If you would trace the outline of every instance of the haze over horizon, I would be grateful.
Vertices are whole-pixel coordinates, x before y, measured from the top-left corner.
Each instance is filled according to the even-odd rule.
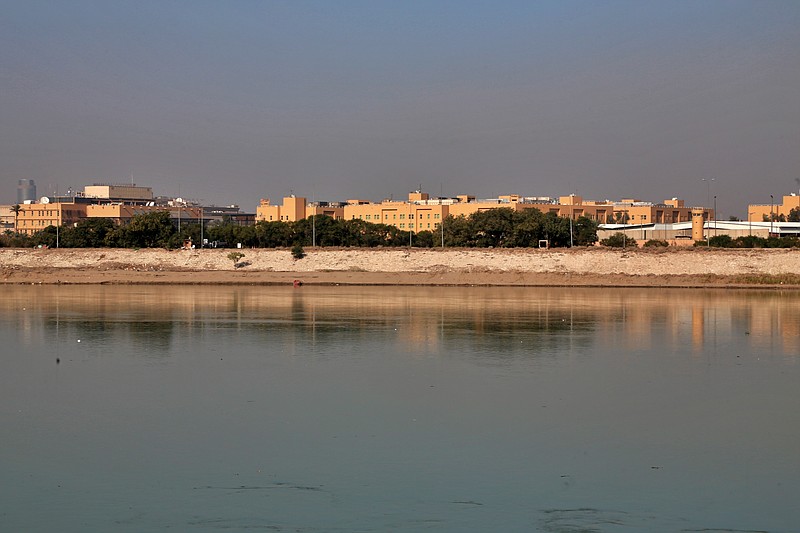
[[[555,196],[576,193],[588,199],[639,198],[656,202],[676,196],[698,206],[717,196],[719,216],[745,216],[747,203],[768,203],[800,188],[800,2],[714,0],[693,2],[619,1],[602,2],[374,1],[71,1],[1,0],[0,5],[0,203],[13,202],[18,178],[35,179],[40,194],[99,182],[136,182],[164,195],[179,195],[254,211],[260,197],[280,198],[291,192],[319,200],[403,198],[419,186],[433,195],[494,197],[501,194]]]

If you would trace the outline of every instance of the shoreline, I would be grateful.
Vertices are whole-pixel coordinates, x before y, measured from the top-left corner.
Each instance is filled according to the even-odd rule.
[[[597,248],[542,250],[518,249],[309,249],[305,259],[294,260],[288,250],[262,249],[236,250],[245,254],[237,268],[227,255],[232,250],[178,250],[60,249],[56,250],[0,249],[0,284],[142,285],[291,285],[296,279],[306,285],[437,286],[586,287],[717,288],[800,289],[800,250],[669,250],[665,251],[615,250]]]

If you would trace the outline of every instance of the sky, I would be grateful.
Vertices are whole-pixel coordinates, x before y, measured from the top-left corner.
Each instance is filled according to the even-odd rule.
[[[541,196],[577,195],[598,200],[634,197],[655,202],[678,196],[691,205],[710,205],[716,195],[719,215],[746,216],[747,203],[767,203],[800,187],[800,1],[636,1],[367,0],[363,1],[175,0],[0,0],[0,203],[15,202],[17,179],[35,179],[40,195],[97,183],[135,183],[153,188],[155,194],[179,196],[254,212],[260,198],[277,200],[292,193],[317,200],[404,198],[418,187],[434,196],[465,194],[486,198],[506,194]]]

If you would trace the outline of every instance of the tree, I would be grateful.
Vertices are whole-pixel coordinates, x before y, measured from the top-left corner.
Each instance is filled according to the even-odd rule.
[[[13,212],[15,217],[14,222],[14,231],[18,233],[18,217],[19,213],[22,209],[22,207],[18,204],[16,204],[11,207],[11,211]]]
[[[176,231],[171,221],[170,213],[167,211],[155,211],[144,214],[134,216],[130,223],[122,229],[124,230],[120,236],[120,244],[125,247],[138,248],[169,247],[170,238]]]
[[[796,207],[796,208],[791,209],[787,218],[788,223],[789,222],[800,222],[800,207]]]
[[[598,224],[594,221],[585,216],[581,216],[576,221],[573,228],[574,240],[574,244],[578,246],[589,246],[594,244],[598,241],[597,232]]]
[[[114,230],[114,224],[110,219],[104,218],[87,218],[81,220],[73,227],[65,227],[61,229],[60,240],[59,245],[63,247],[76,248],[93,248],[102,247],[107,245],[106,239],[109,233]]]

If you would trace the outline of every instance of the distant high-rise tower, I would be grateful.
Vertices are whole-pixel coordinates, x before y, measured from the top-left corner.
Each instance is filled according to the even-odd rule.
[[[21,204],[27,201],[37,201],[37,195],[36,186],[33,179],[19,179],[17,189],[17,203]]]

